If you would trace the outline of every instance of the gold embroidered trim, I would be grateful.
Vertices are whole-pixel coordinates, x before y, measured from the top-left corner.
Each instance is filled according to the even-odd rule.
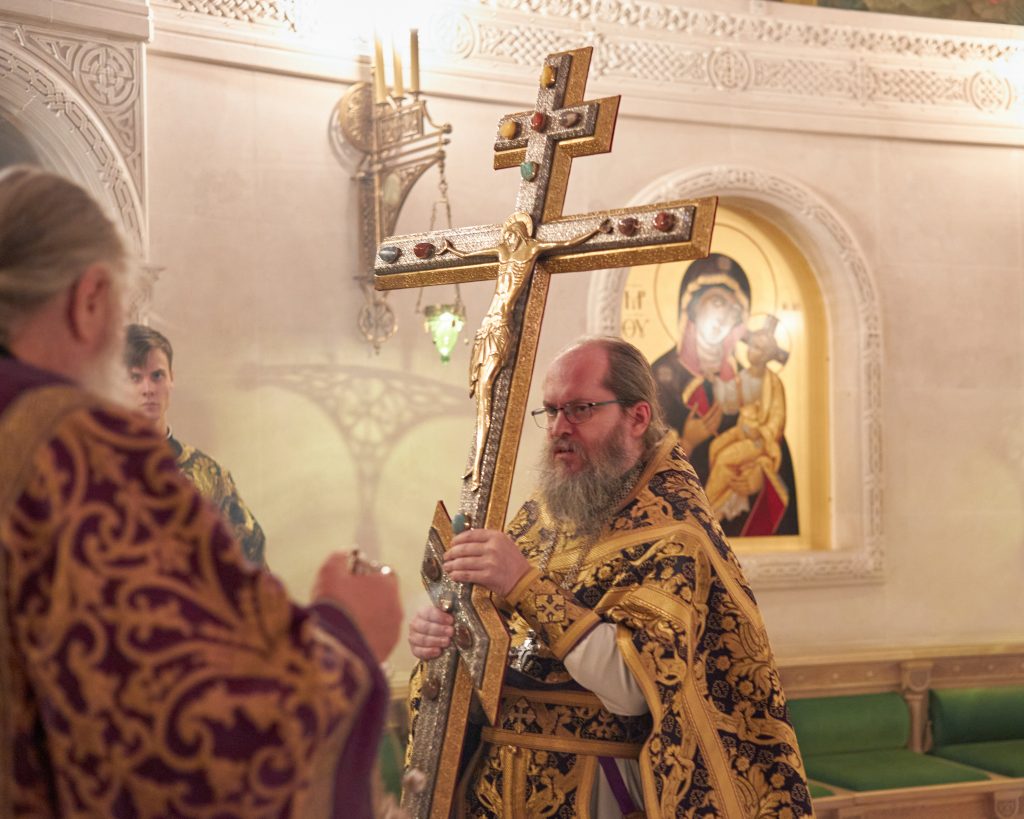
[[[582,639],[597,625],[601,622],[601,618],[595,613],[591,611],[574,622],[550,648],[553,655],[559,660],[563,660]]]
[[[598,766],[598,758],[594,756],[584,756],[579,759],[577,766],[579,773],[579,783],[576,796],[576,811],[578,819],[591,819],[592,815],[590,809]]]
[[[613,517],[639,495],[647,486],[654,474],[662,468],[678,441],[678,435],[672,430],[668,430],[658,444],[655,451],[637,480],[633,490],[614,512]]]
[[[656,613],[668,620],[681,624],[689,623],[692,609],[677,597],[658,588],[647,586],[641,586],[620,590],[615,590],[606,594],[595,608],[596,612],[603,612],[614,606],[627,607],[633,606]]]
[[[660,724],[664,714],[656,683],[645,668],[633,643],[630,630],[619,624],[616,629],[616,644],[627,666],[634,676],[643,693],[652,717],[652,723],[655,727]],[[643,799],[648,819],[661,819],[661,806],[653,771],[653,764],[648,746],[650,741],[644,743],[639,757]]]
[[[603,709],[604,705],[596,695],[586,690],[539,690],[504,687],[502,699],[512,701],[523,698],[531,702],[547,705],[563,705]]]
[[[685,677],[682,682],[682,706],[707,764],[709,773],[714,781],[714,790],[722,801],[725,816],[745,817],[729,763],[721,744],[712,740],[718,733],[706,709],[708,705],[696,687],[691,664],[687,662]],[[685,624],[689,621],[689,610],[679,599],[656,588],[634,587],[613,590],[605,595],[594,611],[602,611],[613,606],[634,606],[660,613],[668,619]],[[617,643],[628,665],[643,690],[656,725],[663,718],[656,687],[645,671],[627,631],[624,635],[617,635]],[[735,581],[735,569],[727,566],[712,545],[706,543],[706,534],[688,523],[676,528],[683,533],[698,539],[700,551],[714,564],[719,577],[742,608],[744,601],[749,599]],[[648,796],[655,793],[650,761],[648,756],[641,767],[646,804],[652,817],[651,807],[659,803]],[[687,628],[688,656],[694,657],[694,634]],[[760,618],[755,616],[752,622],[760,623]]]
[[[706,710],[708,704],[697,690],[693,677],[692,667],[688,666],[686,678],[683,682],[683,708],[694,730],[700,748],[714,783],[714,791],[722,800],[723,815],[730,817],[746,817],[736,787],[736,780],[732,773],[722,745],[717,739],[717,730]]]
[[[677,521],[666,525],[648,527],[632,530],[604,539],[592,548],[580,567],[581,571],[607,562],[607,558],[629,547],[645,542],[653,542],[676,534],[681,526]],[[577,550],[568,550],[560,553],[551,560],[550,566],[552,570],[563,570],[574,562]]]
[[[61,420],[74,411],[97,403],[97,399],[78,388],[62,384],[32,389],[18,396],[0,418],[0,451],[4,456],[0,464],[0,525],[6,520],[14,503],[20,496],[31,474],[35,453],[53,433]],[[13,815],[13,760],[9,757],[14,744],[8,708],[12,707],[9,700],[6,705],[0,705],[0,816]],[[0,691],[10,692],[13,686],[9,676],[13,661],[13,648],[10,637],[11,632],[8,617],[6,559],[0,559]]]
[[[764,631],[765,627],[760,613],[748,594],[737,580],[737,569],[726,562],[715,548],[709,547],[706,551],[720,579],[738,607],[747,619],[760,630]]]
[[[582,739],[566,737],[555,737],[543,734],[519,733],[514,731],[489,727],[483,727],[481,739],[494,745],[570,754],[611,757],[629,759],[637,759],[642,747],[641,743],[620,743],[611,741]]]
[[[547,577],[538,573],[532,577],[532,582],[514,590],[517,598],[516,607],[520,615],[543,639],[555,657],[562,660],[583,637],[600,621],[600,617],[593,611],[580,606],[570,592],[563,589]]]
[[[505,599],[508,604],[513,607],[518,605],[526,591],[541,574],[539,569],[535,568],[531,568],[523,576],[506,596]]]

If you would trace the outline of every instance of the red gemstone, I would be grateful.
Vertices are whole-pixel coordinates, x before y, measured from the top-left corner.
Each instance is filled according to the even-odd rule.
[[[639,221],[634,217],[625,217],[619,221],[618,226],[619,232],[626,236],[632,236],[636,234],[639,228]]]
[[[531,117],[530,123],[533,130],[540,132],[545,129],[547,122],[547,117],[543,112],[535,111]]]
[[[654,220],[654,227],[661,232],[668,232],[672,230],[675,225],[675,215],[665,211],[661,211],[656,216]]]
[[[427,259],[433,256],[436,249],[432,243],[426,242],[416,243],[413,250],[417,258],[423,259]]]

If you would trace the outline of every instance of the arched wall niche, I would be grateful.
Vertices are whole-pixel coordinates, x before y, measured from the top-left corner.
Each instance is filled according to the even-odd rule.
[[[0,167],[23,163],[38,164],[38,156],[27,138],[6,118],[0,116]]]
[[[146,204],[144,140],[143,43],[83,36],[67,30],[15,23],[0,23],[0,115],[29,143],[40,165],[77,181],[101,203],[121,227],[136,260],[126,308],[131,320],[145,320],[158,270],[148,263],[148,221]]]
[[[832,549],[817,551],[748,553],[740,556],[749,578],[760,588],[880,581],[884,566],[884,540],[882,510],[881,370],[882,354],[881,314],[876,289],[863,253],[842,219],[824,199],[798,181],[753,168],[720,165],[696,170],[681,171],[655,181],[633,197],[632,205],[717,194],[722,202],[754,212],[781,228],[806,256],[821,289],[827,315],[830,353],[829,384],[831,419]],[[594,277],[588,296],[588,330],[594,333],[619,334],[622,301],[628,269],[603,271]]]
[[[147,223],[145,206],[142,115],[142,45],[82,39],[71,33],[5,23],[0,28],[0,113],[28,141],[43,166],[74,179],[92,194],[121,225],[136,254],[144,259],[147,249]]]

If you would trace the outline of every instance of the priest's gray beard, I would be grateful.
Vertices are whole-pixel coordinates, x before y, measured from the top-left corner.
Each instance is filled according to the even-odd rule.
[[[632,466],[627,448],[625,427],[619,425],[589,458],[576,442],[560,439],[550,440],[541,457],[538,485],[540,495],[553,519],[582,536],[596,535],[614,511],[612,507],[622,494],[624,476]],[[583,459],[582,469],[572,475],[555,458],[555,452],[568,450],[578,453]]]
[[[84,388],[106,400],[126,406],[126,379],[124,365],[122,361],[122,352],[124,344],[123,335],[119,328],[112,328],[110,335],[103,348],[81,375],[81,383]]]

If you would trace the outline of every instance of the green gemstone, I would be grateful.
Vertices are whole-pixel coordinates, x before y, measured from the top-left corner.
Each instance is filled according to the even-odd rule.
[[[536,177],[537,171],[537,163],[528,161],[522,163],[520,167],[522,178],[527,181],[531,181]]]

